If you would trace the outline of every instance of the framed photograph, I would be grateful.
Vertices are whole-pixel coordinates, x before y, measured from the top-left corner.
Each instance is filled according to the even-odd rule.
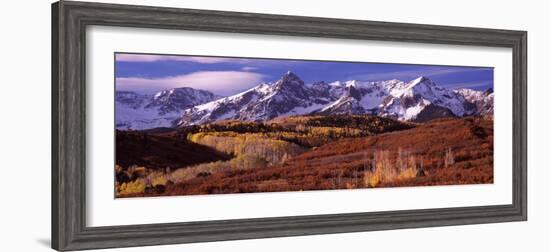
[[[527,31],[517,31],[198,10],[63,1],[52,4],[52,247],[58,251],[229,240],[516,221],[527,220]]]

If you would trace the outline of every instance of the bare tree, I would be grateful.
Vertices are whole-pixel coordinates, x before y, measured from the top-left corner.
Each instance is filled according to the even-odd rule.
[[[368,166],[368,158],[367,151],[364,151],[364,155],[363,160],[364,160],[363,165],[363,173],[367,170]]]
[[[444,161],[445,163],[445,167],[448,167],[454,164],[455,163],[454,156],[452,152],[452,149],[449,147],[446,152]]]
[[[397,157],[396,164],[397,167],[399,172],[402,172],[404,169],[404,163],[403,161],[404,155],[403,151],[401,147],[398,148],[398,153]]]
[[[373,158],[371,160],[371,164],[370,171],[374,171],[376,169],[377,159],[376,155],[376,151],[374,152],[373,153]]]

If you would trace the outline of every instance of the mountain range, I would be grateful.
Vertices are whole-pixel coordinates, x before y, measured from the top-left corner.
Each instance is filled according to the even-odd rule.
[[[400,81],[396,79],[384,81],[338,81],[330,83],[320,82],[306,84],[295,74],[289,71],[274,83],[262,83],[241,93],[225,97],[220,97],[208,91],[194,89],[186,87],[162,91],[154,95],[143,95],[128,91],[116,91],[116,129],[144,129],[160,127],[180,127],[190,125],[197,125],[231,119],[249,121],[264,121],[283,116],[300,115],[308,115],[369,114],[392,118],[397,120],[422,122],[441,117],[460,117],[472,115],[491,116],[493,112],[493,95],[492,88],[483,92],[465,88],[454,90],[440,86],[428,78],[421,76],[409,82]]]
[[[116,91],[115,97],[116,125],[116,129],[134,129],[138,130],[145,129],[163,127],[171,127],[174,121],[178,120],[185,109],[221,98],[221,97],[207,91],[185,87],[181,88],[176,88],[159,92],[153,95],[140,94],[130,91]]]

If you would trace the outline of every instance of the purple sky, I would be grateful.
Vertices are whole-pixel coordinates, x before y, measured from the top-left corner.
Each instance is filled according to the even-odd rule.
[[[440,85],[452,88],[459,88],[463,87],[478,90],[485,90],[493,86],[493,67],[475,67],[373,63],[296,60],[263,59],[247,58],[213,57],[185,56],[150,54],[138,54],[116,53],[116,89],[134,91],[142,93],[151,93],[167,89],[184,86],[206,90],[222,95],[231,95],[254,86],[262,82],[272,82],[277,80],[289,70],[295,73],[307,83],[318,81],[332,82],[339,80],[343,81],[355,79],[364,81],[397,79],[408,81],[422,75],[430,78]]]

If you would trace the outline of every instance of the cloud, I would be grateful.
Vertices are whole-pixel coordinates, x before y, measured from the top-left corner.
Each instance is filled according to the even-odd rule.
[[[183,61],[199,63],[204,64],[227,63],[232,63],[245,64],[249,62],[249,59],[238,58],[220,57],[211,57],[189,56],[166,55],[150,54],[132,54],[116,53],[116,62],[145,62],[168,61]]]
[[[182,75],[151,79],[147,78],[133,77],[122,77],[116,78],[116,86],[117,90],[127,90],[141,92],[153,92],[180,87],[189,87],[197,89],[207,90],[220,95],[230,95],[254,86],[262,82],[264,75],[252,72],[232,71],[200,71]]]
[[[476,89],[480,89],[484,90],[488,88],[493,86],[493,81],[491,80],[481,80],[481,81],[461,82],[455,83],[445,84],[446,87],[449,87],[454,89],[463,88]]]
[[[258,70],[258,67],[246,66],[244,67],[242,67],[241,70],[246,71],[253,71]]]
[[[416,78],[420,76],[424,76],[431,77],[441,75],[451,74],[464,72],[477,71],[483,71],[490,70],[490,68],[455,68],[437,67],[435,68],[432,67],[428,68],[421,68],[413,70],[409,70],[390,72],[381,73],[363,74],[353,76],[352,79],[357,79],[371,81],[386,80],[393,79],[408,80]]]

